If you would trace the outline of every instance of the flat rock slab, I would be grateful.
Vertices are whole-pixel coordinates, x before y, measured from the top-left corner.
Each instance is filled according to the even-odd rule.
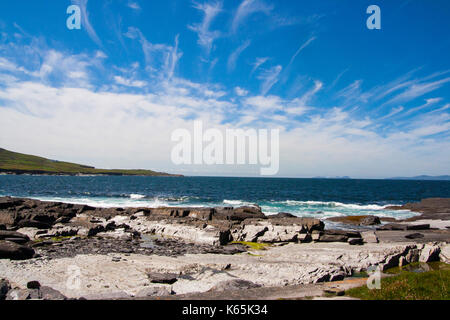
[[[419,238],[413,239],[415,243],[442,242],[450,242],[450,230],[424,230],[419,232],[425,236],[423,238]],[[376,233],[378,237],[380,242],[396,243],[405,242],[411,242],[411,240],[404,237],[412,233],[411,231],[377,231]]]
[[[148,275],[151,272],[163,274],[166,282],[167,274],[176,275],[177,281],[166,285],[170,291],[179,294],[206,292],[222,282],[239,279],[266,287],[279,287],[312,283],[320,279],[338,280],[350,275],[352,270],[362,270],[372,265],[383,263],[387,257],[401,253],[412,244],[384,243],[352,246],[347,243],[311,243],[307,244],[290,244],[270,247],[266,250],[255,252],[251,255],[245,253],[237,255],[207,254],[191,254],[175,257],[153,255],[125,254],[103,255],[79,255],[73,258],[58,258],[50,260],[43,258],[22,261],[0,260],[0,275],[25,288],[28,281],[34,281],[57,290],[67,297],[72,298],[84,297],[89,299],[104,298],[112,299],[137,297],[143,289],[162,286],[151,282]],[[78,270],[80,287],[75,288],[67,286],[67,280],[74,274],[74,270]]]
[[[172,284],[176,282],[177,280],[177,276],[176,274],[168,273],[166,274],[162,273],[148,272],[147,275],[151,283],[168,284]]]

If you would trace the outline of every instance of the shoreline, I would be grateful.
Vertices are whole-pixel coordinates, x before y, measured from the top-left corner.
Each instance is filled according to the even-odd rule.
[[[356,232],[351,224],[347,229],[326,230],[322,221],[311,218],[299,218],[286,214],[265,216],[258,207],[178,208],[97,208],[89,206],[6,197],[0,199],[0,268],[0,274],[20,290],[25,290],[28,281],[37,281],[69,298],[108,299],[152,299],[159,297],[178,299],[200,296],[223,299],[222,290],[233,290],[235,295],[245,295],[246,289],[252,288],[258,292],[274,292],[282,299],[285,286],[312,286],[319,283],[330,286],[378,264],[384,270],[389,268],[416,262],[449,261],[450,231],[445,224],[444,229],[433,229],[430,224],[422,224],[420,219],[413,221],[382,222],[374,218],[362,217],[357,223],[359,228]],[[424,201],[427,206],[425,217],[432,221],[449,221],[446,208],[449,199]],[[74,290],[67,288],[68,268],[75,265],[80,270],[82,280],[80,289]],[[432,212],[431,203],[440,211],[446,212]],[[414,210],[423,210],[423,206],[414,205]],[[9,251],[10,257],[4,258]]]

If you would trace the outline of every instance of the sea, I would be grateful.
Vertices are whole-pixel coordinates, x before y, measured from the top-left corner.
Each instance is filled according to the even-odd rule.
[[[266,215],[282,212],[287,212],[300,217],[313,217],[323,219],[333,217],[359,215],[374,215],[399,219],[411,217],[418,214],[408,211],[399,211],[387,210],[385,207],[419,201],[424,198],[437,197],[450,197],[450,181],[371,180],[349,179],[308,179],[286,178],[246,178],[224,177],[154,177],[120,176],[44,176],[0,175],[0,196],[24,197],[46,201],[55,201],[78,204],[85,204],[98,207],[147,207],[151,208],[167,206],[180,207],[232,207],[258,205]]]

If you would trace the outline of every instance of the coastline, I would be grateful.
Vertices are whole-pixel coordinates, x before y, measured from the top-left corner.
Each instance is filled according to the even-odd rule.
[[[450,232],[449,228],[433,229],[430,225],[410,221],[384,222],[380,224],[374,218],[358,222],[358,232],[349,224],[347,229],[325,230],[323,222],[312,218],[299,218],[286,214],[266,217],[258,207],[183,208],[103,208],[16,198],[0,198],[0,252],[5,255],[5,244],[9,243],[10,259],[0,259],[0,273],[22,291],[29,281],[37,281],[58,291],[68,298],[109,299],[153,299],[160,296],[169,299],[181,299],[195,296],[223,298],[222,290],[233,290],[234,294],[245,296],[246,289],[262,292],[273,292],[269,295],[261,293],[261,298],[274,297],[274,291],[279,298],[290,296],[286,287],[311,286],[334,286],[373,266],[380,265],[382,270],[415,262],[443,261],[448,263]],[[449,198],[431,201],[427,200],[426,219],[450,222],[446,212]],[[79,268],[82,279],[80,289],[67,289],[67,269],[74,265]],[[412,234],[421,234],[416,238],[406,238]],[[425,210],[415,205],[413,210]],[[435,210],[430,206],[434,202]]]

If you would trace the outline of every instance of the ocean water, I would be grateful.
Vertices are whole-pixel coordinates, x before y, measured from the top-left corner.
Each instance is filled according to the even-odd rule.
[[[375,215],[387,217],[402,218],[410,217],[417,214],[407,211],[391,211],[384,208],[390,205],[398,205],[431,197],[450,197],[450,181],[413,181],[314,179],[252,178],[194,177],[139,177],[87,176],[83,177],[61,176],[25,176],[4,175],[0,177],[0,196],[26,197],[47,201],[57,201],[90,205],[100,207],[134,207],[193,206],[197,207],[259,205],[265,214],[275,214],[279,212],[288,212],[297,216],[323,218],[353,215]]]

